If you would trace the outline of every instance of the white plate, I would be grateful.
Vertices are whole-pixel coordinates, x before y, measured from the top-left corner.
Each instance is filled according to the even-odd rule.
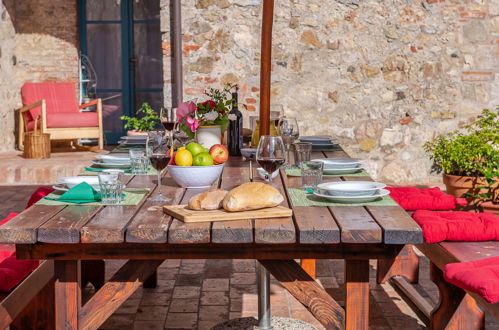
[[[66,177],[60,178],[56,180],[58,184],[59,183],[64,185],[69,189],[83,182],[87,182],[90,185],[95,189],[99,189],[99,185],[98,176],[77,176],[75,177]]]
[[[356,167],[352,168],[334,169],[327,168],[329,169],[324,168],[323,173],[324,174],[332,175],[353,174],[361,171],[364,169],[361,167]]]
[[[144,140],[131,141],[125,140],[122,140],[118,141],[119,144],[129,146],[144,146],[146,143],[146,141]]]
[[[361,166],[362,161],[361,159],[351,158],[327,158],[323,159],[315,159],[312,161],[316,161],[323,162],[324,164],[324,168],[327,169],[339,169],[356,168]]]
[[[144,140],[144,142],[146,141],[148,136],[146,135],[136,135],[134,136],[123,136],[119,139],[126,140]]]
[[[337,196],[325,195],[315,192],[314,191],[314,195],[323,198],[330,200],[334,202],[345,203],[362,203],[371,202],[376,200],[381,197],[389,195],[389,191],[385,189],[381,189],[378,194],[373,195],[369,196]]]
[[[105,163],[100,160],[93,160],[92,163],[97,166],[103,168],[121,168],[128,169],[130,166],[130,164],[121,164],[109,163]]]
[[[129,154],[117,154],[113,155],[97,155],[96,158],[104,163],[117,164],[130,165],[131,160]]]
[[[386,187],[384,183],[365,181],[347,181],[343,182],[330,182],[319,184],[317,187],[320,194],[335,196],[368,196],[377,194],[382,189]]]
[[[60,185],[56,185],[52,186],[52,188],[58,191],[64,191],[64,192],[69,190],[69,188],[68,188],[63,184],[58,184]],[[96,187],[92,187],[98,192],[100,191],[100,186]]]
[[[300,141],[305,142],[329,142],[333,140],[333,138],[328,136],[300,136],[299,139]]]

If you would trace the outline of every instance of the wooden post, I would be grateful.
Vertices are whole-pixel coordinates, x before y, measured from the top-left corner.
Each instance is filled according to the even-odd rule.
[[[346,330],[355,329],[368,329],[369,321],[369,260],[345,260],[345,299],[346,321]]]
[[[172,107],[176,108],[181,103],[183,98],[183,78],[182,59],[181,14],[181,0],[172,0],[170,3],[170,12],[171,20],[170,24],[171,32],[170,36],[171,40],[172,54],[171,78],[172,80]]]
[[[259,128],[260,136],[269,135],[270,131],[270,105],[271,83],[271,64],[272,42],[273,10],[274,12],[274,0],[264,0],[263,3],[262,28],[261,49],[261,60],[260,83],[260,126]]]
[[[57,260],[54,262],[56,279],[55,286],[55,315],[56,329],[78,329],[78,318],[81,305],[81,276],[80,261],[76,261],[72,260],[68,261],[64,260]]]

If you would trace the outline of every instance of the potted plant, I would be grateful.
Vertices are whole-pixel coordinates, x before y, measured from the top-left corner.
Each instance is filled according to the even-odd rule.
[[[491,201],[498,186],[499,166],[499,106],[495,111],[483,110],[474,123],[466,126],[464,131],[457,130],[450,133],[438,136],[425,144],[424,148],[434,162],[433,170],[437,172],[443,172],[443,180],[448,192],[456,197],[467,197],[473,205],[484,201],[484,198]]]
[[[146,101],[136,112],[136,117],[122,116],[120,118],[121,120],[126,121],[124,128],[128,130],[127,135],[147,135],[147,132],[154,130],[159,120],[159,116]]]
[[[215,144],[221,144],[222,134],[227,130],[229,122],[228,117],[229,110],[228,106],[233,102],[228,97],[233,86],[229,84],[225,86],[222,90],[212,88],[204,94],[208,96],[208,100],[199,103],[189,102],[185,102],[179,105],[177,109],[177,118],[180,124],[181,129],[191,138],[195,138],[203,147],[208,148]]]

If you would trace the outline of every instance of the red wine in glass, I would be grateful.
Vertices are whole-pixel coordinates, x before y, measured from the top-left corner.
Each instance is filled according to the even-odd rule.
[[[165,168],[166,168],[171,159],[171,155],[159,154],[153,154],[148,158],[150,158],[151,164],[156,170],[160,172]]]
[[[173,121],[162,120],[162,125],[164,126],[165,130],[169,131],[169,132],[173,130],[175,125],[175,122]]]
[[[284,158],[263,157],[262,157],[257,160],[257,161],[260,166],[270,175],[278,169],[284,164],[285,160]]]

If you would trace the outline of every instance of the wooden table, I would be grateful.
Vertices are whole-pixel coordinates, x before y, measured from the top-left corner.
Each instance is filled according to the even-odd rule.
[[[157,268],[166,259],[257,259],[327,328],[367,329],[369,313],[369,259],[394,258],[406,244],[423,243],[422,230],[403,209],[397,206],[378,206],[294,207],[287,199],[284,203],[293,209],[294,217],[254,220],[195,223],[185,224],[162,213],[161,203],[145,201],[136,206],[33,206],[0,228],[0,243],[15,243],[19,259],[54,259],[55,274],[56,316],[57,328],[84,329],[95,329],[105,321]],[[295,263],[293,259],[322,259],[345,259],[345,308],[341,307],[305,272]],[[129,260],[85,305],[81,306],[80,271],[80,260],[125,259]],[[218,185],[226,190],[248,181],[249,174],[248,163],[232,157],[227,164]],[[162,180],[162,192],[176,203],[184,204],[201,189],[179,189],[167,174]],[[153,194],[157,183],[153,176],[128,177],[127,187],[150,187]],[[285,187],[299,187],[301,178],[288,177],[282,171],[280,176],[274,180],[285,195]],[[348,157],[343,151],[314,152],[313,157]],[[365,177],[335,177],[325,180],[370,180]]]

